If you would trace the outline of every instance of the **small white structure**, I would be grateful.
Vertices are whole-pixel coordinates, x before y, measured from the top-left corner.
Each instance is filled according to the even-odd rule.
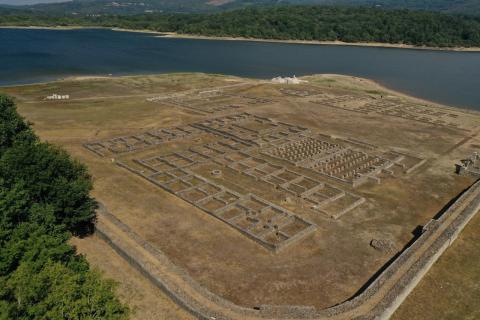
[[[62,95],[54,94],[49,96],[48,97],[47,95],[46,100],[69,100],[70,98],[70,96],[68,95]]]
[[[199,95],[210,95],[219,94],[221,90],[215,89],[212,90],[201,91],[200,90]]]
[[[305,83],[308,81],[298,79],[295,75],[292,77],[276,77],[271,80],[273,83],[284,84],[298,84]]]

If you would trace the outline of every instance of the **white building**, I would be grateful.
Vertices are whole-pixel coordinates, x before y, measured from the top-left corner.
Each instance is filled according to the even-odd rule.
[[[273,83],[286,84],[298,84],[305,83],[308,81],[298,79],[295,75],[292,77],[276,77],[271,80]]]
[[[46,100],[69,100],[70,98],[70,96],[68,95],[63,95],[53,94],[51,95],[46,97]]]

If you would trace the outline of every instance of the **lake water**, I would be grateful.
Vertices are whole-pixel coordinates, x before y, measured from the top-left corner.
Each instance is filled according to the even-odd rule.
[[[219,41],[161,38],[150,34],[121,32],[101,29],[61,30],[0,29],[0,58],[1,68],[0,85],[10,85],[52,80],[67,76],[94,75],[121,75],[178,72],[206,72],[258,78],[271,78],[278,75],[289,76],[294,74],[298,76],[320,73],[330,73],[351,75],[373,79],[393,89],[426,99],[450,105],[480,110],[480,53],[468,52],[452,52],[363,47],[329,46],[252,42],[244,41]]]

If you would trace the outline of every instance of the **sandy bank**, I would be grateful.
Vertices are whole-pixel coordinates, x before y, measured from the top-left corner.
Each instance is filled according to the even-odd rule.
[[[191,39],[214,40],[239,41],[267,42],[274,43],[302,44],[315,45],[353,46],[362,47],[370,47],[393,48],[405,49],[426,50],[450,51],[467,52],[480,52],[480,47],[472,47],[468,48],[462,47],[454,47],[450,48],[436,47],[418,46],[403,44],[377,43],[378,42],[364,42],[350,43],[339,41],[326,41],[304,40],[286,40],[266,39],[262,39],[238,37],[216,37],[196,35],[190,35],[167,32],[164,32],[158,37],[169,38]],[[131,30],[119,29],[117,31],[125,31],[129,32]]]
[[[181,34],[170,32],[161,32],[144,29],[134,30],[136,29],[111,28],[95,26],[56,26],[52,27],[34,26],[0,26],[0,29],[35,29],[58,30],[93,29],[105,29],[122,32],[147,33],[153,34],[163,38],[189,39],[208,40],[239,41],[265,42],[272,43],[302,44],[315,45],[351,46],[360,47],[396,48],[401,49],[428,50],[467,52],[480,52],[480,47],[438,47],[418,46],[403,44],[398,44],[371,42],[361,42],[351,43],[339,41],[326,41],[304,40],[289,40],[265,39],[238,37],[222,37],[195,35]]]

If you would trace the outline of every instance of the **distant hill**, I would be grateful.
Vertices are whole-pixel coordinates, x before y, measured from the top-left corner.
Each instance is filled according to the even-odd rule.
[[[408,9],[419,10],[438,11],[448,13],[476,14],[480,14],[480,0],[356,0],[351,0],[350,3],[363,3],[367,5],[378,6],[386,8],[399,9]]]
[[[260,8],[254,7],[226,11],[213,14],[186,14],[158,13],[134,15],[78,15],[62,16],[39,14],[24,11],[19,14],[0,14],[0,26],[76,26],[117,28],[166,32],[175,32],[181,34],[223,37],[238,37],[254,39],[303,40],[356,42],[383,43],[435,47],[480,47],[480,17],[447,14],[435,12],[404,10],[386,10],[378,8],[327,6],[273,6]]]
[[[437,11],[447,13],[480,14],[480,0],[235,0],[233,6],[258,5],[293,4],[300,5],[310,5],[314,4],[323,5],[349,5],[362,6],[379,7],[389,9],[405,9],[418,10]],[[224,7],[230,6],[232,4],[226,4]]]
[[[214,11],[218,8],[229,1],[214,0],[210,1],[200,0],[114,0],[74,0],[69,2],[31,5],[17,7],[20,9],[25,9],[29,11],[56,14],[70,14],[74,13],[81,14],[137,14],[153,12],[186,12],[190,13],[195,12],[203,12]]]
[[[73,0],[73,1],[62,3],[57,3],[41,4],[18,7],[30,11],[54,14],[134,14],[162,12],[184,12],[188,13],[201,12],[215,12],[253,6],[268,6],[281,4],[282,5],[290,4],[295,5],[352,5],[359,6],[380,7],[388,9],[407,9],[437,11],[448,13],[475,14],[480,14],[480,0]]]

